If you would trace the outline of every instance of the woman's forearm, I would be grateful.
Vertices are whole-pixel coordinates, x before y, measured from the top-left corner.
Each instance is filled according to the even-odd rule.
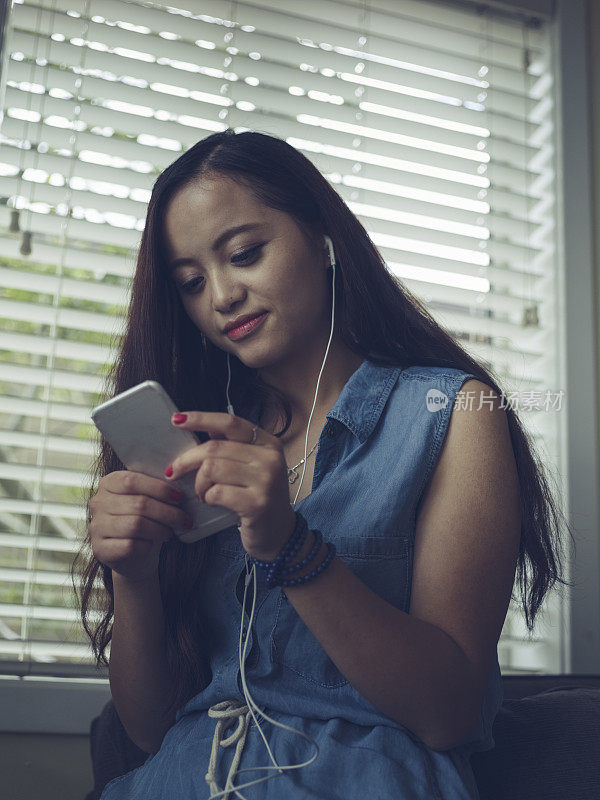
[[[445,750],[459,743],[475,724],[478,711],[475,705],[477,695],[470,662],[455,640],[440,628],[410,615],[388,603],[369,588],[336,556],[325,570],[308,583],[283,588],[285,595],[334,663],[355,689],[381,711],[413,732],[432,749]],[[301,551],[291,563],[298,563],[310,550],[315,540],[310,532]],[[324,542],[319,555],[299,576],[311,571],[313,565],[322,561],[327,552]]]
[[[137,583],[132,582],[113,571],[114,605],[114,617],[109,666],[109,673],[111,692],[118,714],[129,736],[136,745],[147,752],[157,752],[166,732],[175,721],[175,714],[167,708],[167,695],[173,683],[167,668],[164,612],[162,606],[158,576],[150,580]]]

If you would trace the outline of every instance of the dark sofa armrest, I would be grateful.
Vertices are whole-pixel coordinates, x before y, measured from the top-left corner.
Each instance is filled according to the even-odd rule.
[[[470,760],[480,794],[480,800],[590,800],[600,796],[600,688],[578,686],[571,678],[571,686],[558,686],[528,697],[505,699],[494,721],[492,733],[496,745],[492,750],[472,753]]]

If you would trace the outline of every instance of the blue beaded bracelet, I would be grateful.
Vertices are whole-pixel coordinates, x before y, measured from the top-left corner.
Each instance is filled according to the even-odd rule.
[[[288,543],[282,550],[277,559],[271,563],[267,562],[266,584],[269,589],[278,585],[278,577],[282,569],[295,557],[302,547],[308,533],[308,526],[306,520],[297,512],[295,512],[297,517],[296,527],[292,536]]]
[[[304,517],[298,511],[294,512],[296,519],[296,523],[293,531],[290,537],[275,560],[273,561],[260,560],[252,556],[249,557],[249,561],[257,566],[270,571],[275,571],[287,561],[291,559],[298,553],[302,546],[308,532],[308,526]]]
[[[322,542],[322,535],[320,531],[314,529],[315,543],[309,554],[298,564],[291,566],[285,566],[300,550],[306,538],[308,531],[308,525],[305,518],[296,510],[296,524],[290,537],[275,560],[271,561],[260,560],[249,555],[249,562],[266,570],[266,584],[269,589],[278,586],[290,586],[305,583],[314,578],[331,563],[336,553],[336,549],[333,543],[327,543],[328,553],[324,560],[309,573],[301,578],[287,579],[283,578],[301,569],[312,561],[320,551]]]
[[[328,553],[324,560],[308,574],[300,578],[296,578],[287,580],[281,580],[276,584],[283,587],[296,585],[305,583],[313,579],[331,563],[336,553],[335,545],[331,542],[327,542],[326,545],[328,549]]]
[[[280,575],[283,577],[294,573],[300,570],[310,563],[318,554],[320,552],[322,540],[322,533],[318,530],[313,530],[315,541],[313,547],[304,559],[296,565],[285,568],[280,571]]]

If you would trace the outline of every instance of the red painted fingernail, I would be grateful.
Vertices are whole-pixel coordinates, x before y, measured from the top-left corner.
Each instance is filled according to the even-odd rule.
[[[185,414],[177,413],[172,416],[172,420],[174,424],[179,424],[184,423],[187,419],[187,414]]]
[[[167,477],[171,477],[173,473],[173,469],[172,465],[169,465],[165,471],[165,476]]]

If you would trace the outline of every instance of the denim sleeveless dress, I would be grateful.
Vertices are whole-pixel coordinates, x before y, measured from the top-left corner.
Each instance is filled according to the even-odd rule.
[[[349,684],[278,587],[267,591],[262,570],[257,570],[256,612],[251,630],[247,630],[252,604],[253,582],[248,586],[243,631],[247,643],[245,673],[249,693],[259,708],[275,720],[307,734],[317,742],[320,754],[309,765],[279,773],[251,768],[273,765],[255,721],[251,718],[240,742],[240,717],[220,721],[208,711],[245,705],[238,654],[246,565],[238,528],[234,526],[217,533],[204,584],[197,589],[209,635],[212,678],[206,688],[181,707],[158,752],[150,755],[142,766],[107,783],[100,800],[171,800],[175,797],[209,799],[212,790],[224,789],[233,759],[239,772],[232,777],[234,786],[271,775],[269,779],[223,796],[260,800],[364,800],[480,800],[468,756],[474,751],[493,749],[492,724],[503,700],[501,675],[496,652],[477,724],[459,747],[441,752],[429,749],[412,731],[383,714]],[[467,379],[477,376],[452,368],[413,366],[407,368],[380,366],[366,359],[348,380],[329,413],[319,440],[311,493],[295,506],[309,525],[335,544],[338,557],[369,587],[391,604],[409,614],[417,507],[440,454],[457,391]],[[313,757],[315,746],[297,734],[278,727],[258,716],[260,726],[278,765],[299,764]],[[259,409],[255,407],[245,417],[257,423]],[[208,774],[213,748],[213,784]]]

